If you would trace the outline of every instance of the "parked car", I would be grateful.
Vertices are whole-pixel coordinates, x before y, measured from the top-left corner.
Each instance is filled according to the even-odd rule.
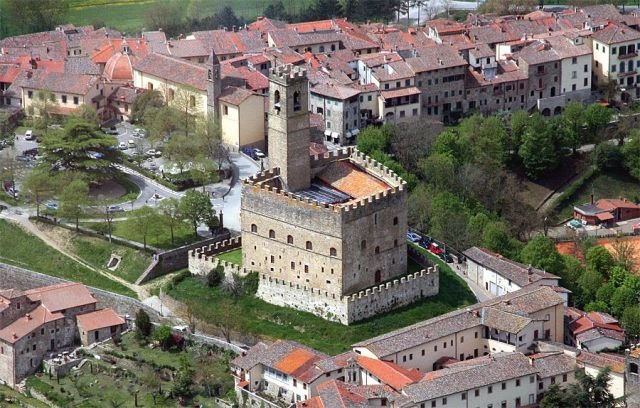
[[[155,157],[156,155],[156,150],[154,149],[150,149],[145,152],[145,154],[148,156]]]
[[[429,251],[436,255],[439,255],[445,251],[437,244],[438,243],[432,242],[429,247]]]
[[[422,237],[417,244],[423,248],[428,249],[431,243],[431,239],[428,237]]]
[[[262,159],[263,158],[267,156],[259,149],[255,148],[254,148],[253,152],[255,157],[254,160]]]
[[[60,208],[59,207],[58,203],[52,200],[50,200],[45,203],[45,205],[46,209],[52,211],[56,211]]]
[[[453,259],[451,255],[449,253],[443,252],[439,254],[439,256],[444,262],[449,263],[453,263]]]
[[[421,236],[418,234],[414,232],[407,232],[406,236],[408,241],[415,243],[417,243],[421,240]]]
[[[124,210],[121,206],[117,205],[111,205],[107,207],[107,212],[111,213],[120,212],[124,212]]]
[[[120,150],[127,150],[128,148],[127,144],[124,142],[120,142],[118,146]]]
[[[25,140],[33,140],[34,138],[34,134],[32,130],[30,129],[25,132]]]
[[[133,142],[135,141],[130,139],[128,142],[128,147],[131,149],[135,148],[136,146],[135,142]]]
[[[18,189],[13,187],[9,187],[6,191],[7,194],[13,198],[17,199],[19,197],[19,193]]]

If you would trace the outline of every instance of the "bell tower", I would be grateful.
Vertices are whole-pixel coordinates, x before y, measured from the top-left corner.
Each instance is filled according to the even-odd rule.
[[[309,188],[311,178],[309,145],[310,147],[310,128],[308,106],[308,82],[306,71],[301,67],[290,65],[284,65],[272,69],[270,73],[268,125],[268,150],[270,167],[280,169],[280,175],[284,184],[284,189],[293,192],[304,189]]]
[[[221,94],[221,73],[220,62],[212,48],[211,50],[207,65],[207,114],[209,119],[213,119],[216,123],[219,119],[219,98]]]

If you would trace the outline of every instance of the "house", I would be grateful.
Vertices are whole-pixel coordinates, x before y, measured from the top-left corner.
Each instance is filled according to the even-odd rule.
[[[613,82],[620,90],[622,100],[626,102],[640,97],[640,89],[638,85],[640,78],[638,71],[640,60],[638,53],[640,46],[640,32],[618,22],[611,22],[602,29],[595,32],[591,37],[594,76],[598,84],[603,86]]]
[[[636,218],[640,218],[640,206],[624,198],[616,199],[603,198],[594,203],[592,196],[591,203],[582,204],[574,207],[573,218],[580,221],[584,224],[591,225],[596,225],[603,224],[608,226],[618,222]]]
[[[68,282],[22,291],[13,289],[0,291],[0,381],[14,387],[25,378],[38,370],[42,361],[49,355],[74,346],[81,340],[83,344],[91,344],[95,339],[104,340],[114,335],[119,335],[125,327],[125,321],[110,309],[97,310],[97,301],[87,287],[81,284]]]
[[[344,145],[353,143],[355,136],[359,133],[361,125],[360,118],[360,102],[359,98],[361,90],[328,82],[319,84],[309,89],[310,112],[319,114],[323,117],[325,126],[325,137],[327,141]]]
[[[575,308],[570,307],[565,310],[565,343],[572,346],[594,352],[609,349],[613,350],[618,348],[624,344],[626,340],[625,332],[616,319],[606,313],[600,312],[585,312]]]
[[[632,383],[632,379],[634,371],[633,360],[637,353],[632,353],[628,354],[626,359],[622,356],[609,353],[595,353],[583,350],[577,355],[576,359],[578,366],[584,370],[585,374],[595,378],[601,370],[605,368],[610,368],[610,380],[608,389],[615,398],[620,398],[628,394],[629,396],[627,383]],[[637,365],[635,368],[637,374]]]
[[[126,321],[112,309],[107,308],[77,316],[77,322],[81,343],[86,346],[96,342],[102,341],[111,338],[120,336],[126,328]]]
[[[220,112],[220,120],[222,131],[222,142],[238,150],[245,146],[252,146],[264,148],[265,134],[264,108],[265,102],[265,97],[249,90],[237,87],[228,87],[223,90],[219,99]]]
[[[463,252],[466,258],[466,274],[469,279],[490,293],[494,296],[500,296],[507,293],[514,292],[529,285],[545,285],[554,287],[559,286],[559,277],[539,269],[524,265],[508,259],[500,255],[483,248],[473,247]]]

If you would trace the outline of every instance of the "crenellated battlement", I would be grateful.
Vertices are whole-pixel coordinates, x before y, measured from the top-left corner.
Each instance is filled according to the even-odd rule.
[[[286,83],[290,79],[306,78],[307,76],[306,70],[302,67],[290,64],[284,65],[279,65],[271,69],[269,75],[270,79],[274,80],[283,81]]]
[[[354,151],[357,151],[356,147],[350,146],[334,150],[332,150],[320,155],[316,154],[311,156],[310,164],[312,169],[314,168],[323,167],[335,161],[347,159],[351,157]]]
[[[436,295],[439,290],[439,271],[437,266],[407,275],[389,282],[371,287],[348,296],[342,296],[296,283],[262,274],[257,295],[267,302],[282,306],[292,307],[313,313],[326,319],[336,321],[347,325],[414,302],[422,298]]]
[[[208,245],[189,251],[189,257],[205,258],[210,257],[214,255],[218,255],[223,252],[227,252],[234,249],[240,248],[242,244],[241,236],[237,236],[229,239],[212,244]]]
[[[381,163],[374,159],[355,149],[354,150],[350,158],[356,164],[382,179],[389,184],[402,190],[403,190],[406,183],[398,174]]]

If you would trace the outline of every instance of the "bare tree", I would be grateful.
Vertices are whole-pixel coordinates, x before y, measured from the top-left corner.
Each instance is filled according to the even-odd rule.
[[[635,249],[633,245],[629,242],[631,241],[618,238],[612,245],[614,258],[616,262],[623,267],[628,271],[632,272],[635,270],[636,260]]]

